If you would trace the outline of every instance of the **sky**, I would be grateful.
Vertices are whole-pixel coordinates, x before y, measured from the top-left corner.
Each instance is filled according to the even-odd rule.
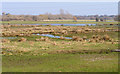
[[[0,0],[0,1],[5,2],[119,2],[119,0]]]
[[[5,12],[17,15],[23,14],[24,15],[36,15],[43,14],[47,12],[54,14],[59,14],[59,10],[62,9],[69,12],[74,15],[87,15],[85,14],[92,15],[96,15],[94,14],[103,15],[114,15],[118,14],[118,4],[119,0],[0,0],[1,2],[0,3],[2,3],[2,6],[0,6],[0,10],[1,8],[0,13],[2,9],[2,12]],[[78,2],[91,2],[92,3],[81,3]],[[21,2],[33,2],[31,3],[20,3]],[[67,2],[75,2],[71,4]],[[105,2],[107,3],[103,3],[103,4],[99,2]],[[115,3],[108,3],[110,2],[117,2]],[[37,3],[32,3],[34,2],[39,2]],[[53,3],[53,2],[57,2],[58,3]],[[6,3],[9,2],[11,3]],[[17,2],[19,3],[15,3],[16,2]],[[63,2],[65,3],[60,3]],[[78,5],[77,2],[79,3]],[[43,2],[45,3],[42,3]],[[96,3],[93,3],[94,2]]]
[[[49,13],[55,14],[59,14],[60,13],[60,9],[62,9],[66,12],[67,11],[72,14],[75,15],[117,15],[118,13],[118,3],[116,2],[3,2],[2,5],[2,12],[4,12],[17,15],[35,15],[44,14],[48,12]]]

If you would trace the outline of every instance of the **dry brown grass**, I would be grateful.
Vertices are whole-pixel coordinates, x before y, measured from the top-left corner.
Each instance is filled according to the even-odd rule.
[[[77,36],[73,36],[72,39],[74,41],[83,41],[83,39]]]
[[[1,41],[0,42],[5,43],[9,43],[11,41],[7,39],[0,39]]]
[[[39,39],[34,40],[36,41],[49,41],[51,40],[47,37],[42,37]]]
[[[26,42],[28,40],[25,38],[21,38],[21,39],[17,41],[21,42]]]
[[[93,28],[85,26],[73,26],[75,27],[68,26],[47,26],[33,25],[2,25],[3,28],[1,29],[3,30],[2,35],[5,36],[30,36],[34,33],[48,34],[52,34],[50,33],[55,34],[60,34],[65,35],[75,33],[75,34],[86,33],[93,33],[91,32],[96,33],[100,33],[109,31],[113,31],[116,32],[117,30],[117,32],[120,30],[113,28]],[[13,28],[16,27],[18,28]],[[21,35],[22,34],[24,35]]]

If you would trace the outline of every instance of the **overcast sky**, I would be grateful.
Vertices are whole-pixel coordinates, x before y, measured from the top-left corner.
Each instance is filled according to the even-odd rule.
[[[0,0],[0,1],[5,2],[119,2],[119,0]]]

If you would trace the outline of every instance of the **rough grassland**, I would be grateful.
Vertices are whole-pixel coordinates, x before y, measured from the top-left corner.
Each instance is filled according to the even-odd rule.
[[[9,26],[5,25],[7,26],[3,26],[2,30],[5,37],[9,37],[13,36],[18,38],[14,39],[3,39],[2,48],[2,67],[3,72],[118,72],[118,53],[116,52],[112,52],[112,50],[118,49],[118,30],[117,26],[91,26],[83,26],[85,27],[77,26],[70,26],[72,27],[64,26],[32,26],[34,27],[22,25],[20,27],[18,26]],[[87,39],[85,40],[80,41],[76,40],[70,40],[59,38],[61,39],[42,37],[43,36],[32,35],[29,33],[45,33],[62,36],[70,37],[77,36],[78,40],[80,38],[84,39],[85,38]],[[97,42],[94,37],[95,35],[97,36],[98,35],[97,39],[101,38]],[[93,39],[93,42],[89,42],[90,39]],[[109,39],[107,40],[103,40],[103,37],[104,37],[104,39]],[[20,36],[22,32],[23,36]],[[29,22],[23,22],[26,23],[31,23]],[[66,32],[61,32],[64,30]],[[108,34],[107,35],[106,37],[103,36]],[[50,22],[48,23],[52,23],[54,22]],[[28,36],[24,35],[27,34]],[[21,22],[16,22],[19,23]]]

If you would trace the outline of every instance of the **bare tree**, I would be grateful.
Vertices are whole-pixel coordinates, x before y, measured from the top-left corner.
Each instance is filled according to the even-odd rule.
[[[60,9],[60,15],[64,15],[65,14],[63,9]]]

